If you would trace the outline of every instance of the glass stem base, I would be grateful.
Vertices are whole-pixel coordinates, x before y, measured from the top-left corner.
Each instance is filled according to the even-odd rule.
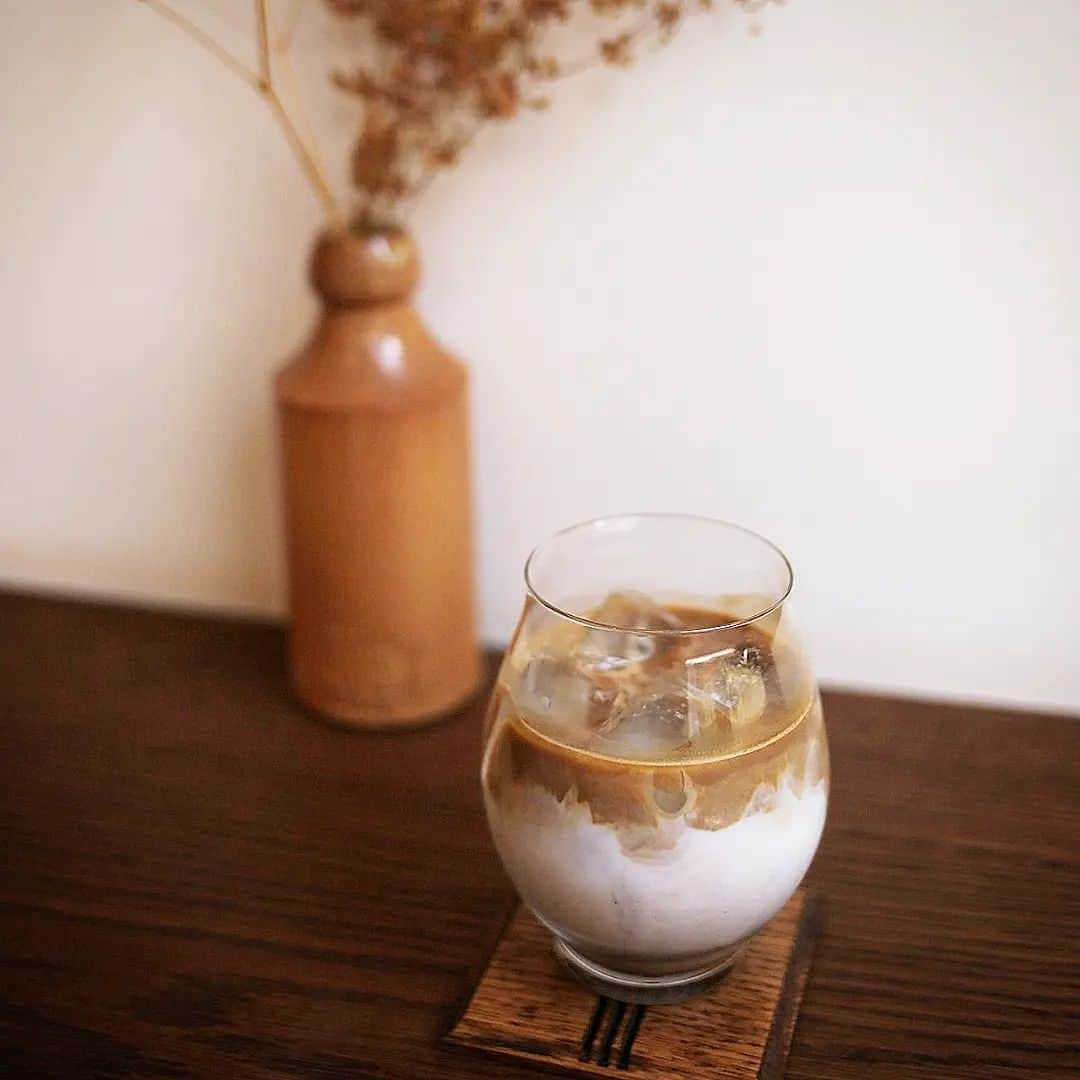
[[[556,954],[575,977],[595,993],[619,1001],[638,1004],[669,1004],[684,1001],[706,992],[728,974],[742,951],[742,945],[735,946],[717,962],[706,968],[673,975],[657,976],[634,975],[613,970],[586,958],[557,936],[553,939]]]

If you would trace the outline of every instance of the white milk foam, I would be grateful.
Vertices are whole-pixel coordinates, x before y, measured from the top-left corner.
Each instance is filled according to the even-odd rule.
[[[695,956],[739,943],[759,929],[785,905],[808,869],[825,824],[827,796],[824,780],[797,793],[785,774],[778,789],[760,789],[742,819],[717,830],[692,828],[681,818],[663,821],[650,834],[648,845],[636,848],[623,842],[615,826],[594,823],[588,807],[573,800],[573,791],[562,801],[537,784],[510,785],[497,801],[486,795],[494,840],[505,866],[526,903],[573,944],[641,958]]]

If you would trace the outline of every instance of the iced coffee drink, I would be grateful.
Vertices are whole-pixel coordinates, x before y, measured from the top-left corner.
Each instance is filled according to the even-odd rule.
[[[702,519],[644,516],[593,523],[562,535],[536,552],[530,564],[530,597],[500,673],[488,716],[482,779],[491,832],[503,863],[526,904],[553,933],[559,950],[575,972],[605,993],[628,1000],[671,1000],[699,989],[723,973],[749,938],[790,899],[811,862],[826,819],[828,758],[820,699],[784,607],[791,571],[778,551],[752,534]],[[665,554],[700,559],[697,566],[656,566]],[[722,590],[745,580],[747,591],[708,591],[714,578]],[[669,546],[687,531],[694,540]]]

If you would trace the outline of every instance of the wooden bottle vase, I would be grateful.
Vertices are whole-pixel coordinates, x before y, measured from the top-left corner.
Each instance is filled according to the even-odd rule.
[[[413,244],[403,231],[325,233],[315,245],[310,276],[324,306],[311,340],[276,377],[282,446],[291,622],[290,655],[292,685],[301,700],[320,713],[354,725],[387,727],[424,721],[452,708],[473,693],[481,672],[474,617],[466,370],[430,337],[408,300],[420,274]]]

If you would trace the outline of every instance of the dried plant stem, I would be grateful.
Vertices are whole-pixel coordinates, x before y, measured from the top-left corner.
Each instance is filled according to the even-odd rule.
[[[262,74],[259,88],[277,119],[300,165],[320,197],[331,225],[337,229],[343,228],[345,223],[344,215],[326,179],[325,173],[313,148],[313,140],[309,134],[309,141],[305,141],[284,105],[275,85],[271,69],[269,39],[269,23],[266,0],[255,0],[259,69]]]
[[[260,80],[265,89],[270,89],[272,85],[270,62],[268,19],[266,0],[254,0],[254,5],[257,41],[257,55]]]
[[[173,8],[164,0],[140,0],[184,32],[210,54],[216,57],[264,98],[278,123],[297,161],[320,201],[332,227],[343,228],[346,221],[341,207],[331,188],[313,147],[300,134],[277,91],[271,69],[269,39],[270,34],[266,0],[255,0],[255,13],[258,47],[258,71],[254,70],[235,57],[195,23]]]
[[[310,119],[304,107],[303,97],[300,92],[298,79],[288,51],[276,49],[272,49],[275,76],[275,80],[282,83],[285,96],[290,100],[293,113],[293,120],[302,142],[308,149],[319,174],[326,175],[323,162],[317,151],[318,145]]]
[[[317,161],[301,136],[275,90],[269,85],[263,89],[263,93],[273,113],[278,120],[289,144],[303,170],[319,196],[331,225],[334,229],[343,229],[345,225],[345,217],[337,200],[329,186]]]
[[[281,25],[274,47],[276,53],[285,54],[290,48],[296,32],[300,17],[305,5],[305,0],[293,0],[291,7]]]
[[[184,15],[176,11],[162,0],[139,0],[183,31],[209,53],[215,56],[236,74],[257,89],[259,76],[249,67],[230,53],[208,34]]]

